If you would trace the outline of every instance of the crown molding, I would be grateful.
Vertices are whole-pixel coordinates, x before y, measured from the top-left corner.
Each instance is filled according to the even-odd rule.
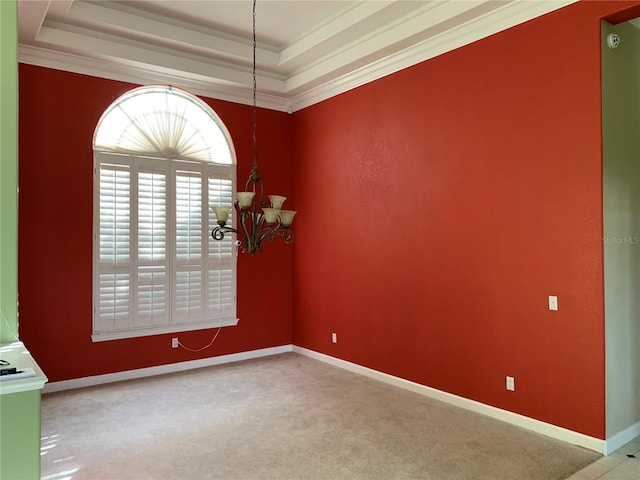
[[[19,45],[18,50],[18,59],[20,63],[66,71],[74,73],[141,85],[164,84],[176,86],[200,96],[242,104],[249,105],[253,104],[252,91],[249,87],[225,84],[218,79],[198,79],[186,72],[166,69],[162,71],[152,66],[130,65],[118,64],[108,60],[88,57],[64,52],[54,51],[45,48]],[[259,107],[279,111],[290,112],[291,108],[290,102],[286,97],[258,92],[255,100]]]
[[[283,80],[265,75],[258,75],[256,101],[259,107],[290,113],[310,106],[363,85],[479,40],[573,3],[578,0],[549,0],[521,1],[506,1],[497,8],[493,5],[481,14],[399,50],[388,49],[389,54],[376,56],[365,65],[363,61],[344,64],[344,59],[322,59],[323,67],[315,79],[312,75],[303,81],[293,76]],[[219,65],[208,65],[198,59],[183,59],[172,64],[164,52],[150,52],[146,56],[140,46],[128,45],[128,58],[117,58],[106,55],[109,46],[100,39],[94,39],[98,54],[90,56],[47,48],[47,44],[35,45],[18,44],[18,62],[136,84],[172,84],[202,96],[248,105],[253,103],[252,91],[249,80],[249,73],[233,72]],[[71,32],[65,32],[64,43],[73,40]],[[152,59],[157,57],[162,66],[154,64]]]
[[[309,89],[290,98],[293,112],[302,109],[402,70],[477,41],[580,0],[549,0],[544,1],[520,2],[498,10],[491,11],[482,17],[444,32],[427,40],[341,76]]]

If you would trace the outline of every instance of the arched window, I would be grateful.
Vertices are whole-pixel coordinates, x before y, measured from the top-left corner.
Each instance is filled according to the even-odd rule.
[[[221,242],[212,239],[209,232],[216,221],[209,205],[232,205],[236,187],[235,153],[227,130],[213,110],[195,96],[176,88],[163,86],[148,86],[131,90],[113,102],[99,120],[94,136],[94,271],[93,340],[97,341],[223,326],[236,324],[236,250],[231,237]]]

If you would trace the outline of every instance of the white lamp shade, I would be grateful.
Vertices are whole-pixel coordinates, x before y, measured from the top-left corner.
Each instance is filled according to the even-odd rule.
[[[276,195],[269,195],[269,198],[271,201],[272,208],[281,209],[283,204],[287,197]]]
[[[268,208],[264,207],[263,210],[265,218],[265,220],[268,225],[272,225],[276,223],[280,209],[278,208]]]
[[[219,222],[226,223],[228,219],[229,215],[231,211],[231,207],[217,206],[213,207],[212,207],[216,217],[218,223]]]
[[[239,204],[242,209],[246,209],[250,207],[253,199],[255,195],[255,192],[237,192],[237,199]]]
[[[282,210],[279,212],[279,216],[281,224],[285,227],[287,227],[291,226],[294,217],[297,212],[292,210]]]

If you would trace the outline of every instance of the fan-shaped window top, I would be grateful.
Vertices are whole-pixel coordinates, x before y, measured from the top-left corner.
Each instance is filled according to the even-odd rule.
[[[220,164],[234,164],[234,158],[228,132],[214,111],[201,100],[185,91],[173,87],[163,86],[147,86],[134,89],[118,98],[105,112],[98,123],[94,137],[94,149],[112,152],[130,153],[204,161]]]

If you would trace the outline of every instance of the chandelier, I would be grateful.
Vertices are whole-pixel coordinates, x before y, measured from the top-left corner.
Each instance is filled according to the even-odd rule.
[[[253,254],[259,251],[264,251],[262,245],[265,240],[272,242],[280,235],[286,244],[292,244],[295,238],[294,233],[290,228],[296,211],[281,209],[286,197],[278,195],[269,195],[269,203],[264,199],[264,187],[258,172],[257,161],[256,118],[256,0],[253,0],[253,109],[252,113],[253,133],[253,166],[245,187],[245,191],[236,193],[237,197],[233,207],[217,206],[212,207],[216,217],[217,226],[213,228],[211,234],[214,240],[222,240],[226,234],[236,234],[237,244],[242,247],[242,252]],[[237,225],[234,229],[226,223],[233,208],[236,212]]]

